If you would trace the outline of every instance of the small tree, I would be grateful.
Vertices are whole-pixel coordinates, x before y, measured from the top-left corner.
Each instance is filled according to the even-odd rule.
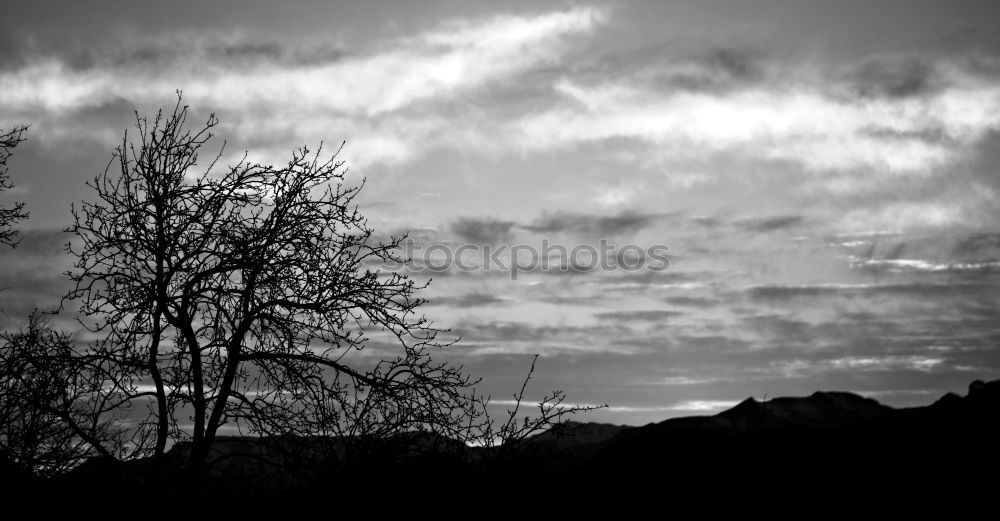
[[[13,188],[8,177],[7,161],[12,156],[14,148],[24,140],[24,135],[27,128],[22,125],[7,131],[0,130],[0,192]],[[0,244],[15,247],[18,242],[18,232],[13,229],[13,225],[28,217],[24,209],[24,204],[19,202],[8,208],[0,205]]]
[[[79,301],[85,327],[101,338],[86,355],[109,364],[115,381],[96,391],[115,396],[107,402],[148,411],[134,426],[132,445],[149,455],[163,455],[170,441],[185,441],[191,446],[186,461],[194,479],[199,477],[223,425],[241,434],[272,437],[383,437],[407,431],[426,430],[447,434],[468,425],[460,422],[476,415],[477,401],[467,392],[473,383],[460,369],[430,360],[431,350],[449,345],[436,339],[440,331],[416,313],[418,285],[404,275],[364,268],[381,262],[403,262],[396,255],[402,236],[379,244],[353,201],[361,187],[347,185],[342,163],[302,147],[281,168],[241,161],[216,173],[217,155],[199,172],[199,157],[218,122],[213,114],[199,131],[186,130],[188,108],[178,101],[172,112],[160,112],[151,123],[137,114],[135,141],[127,134],[107,170],[88,184],[97,198],[73,210],[76,266],[68,273],[76,285],[64,302]],[[358,355],[373,333],[390,338],[397,351],[371,363]]]
[[[22,470],[38,476],[51,476],[67,471],[91,456],[127,457],[122,439],[115,435],[123,430],[116,425],[116,405],[92,400],[93,396],[113,397],[113,393],[97,392],[108,380],[100,377],[102,363],[87,356],[79,356],[73,336],[53,330],[37,310],[19,330],[0,332],[0,456]]]

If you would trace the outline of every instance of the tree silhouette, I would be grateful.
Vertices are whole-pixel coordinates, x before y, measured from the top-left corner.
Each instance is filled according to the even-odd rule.
[[[8,175],[7,162],[12,155],[15,147],[23,141],[27,126],[18,126],[8,131],[0,130],[0,192],[11,189],[12,185]],[[24,204],[19,202],[10,207],[0,206],[0,244],[15,247],[18,242],[18,232],[13,229],[13,225],[28,217],[24,209]]]
[[[88,354],[113,366],[104,372],[115,380],[96,392],[115,395],[107,403],[145,406],[148,412],[134,428],[132,443],[151,456],[163,455],[170,442],[185,441],[189,446],[187,466],[197,480],[223,425],[235,433],[271,437],[383,437],[414,429],[447,434],[459,428],[458,420],[472,415],[477,404],[467,390],[475,383],[458,368],[430,360],[430,350],[449,345],[436,339],[440,332],[415,310],[423,301],[413,294],[421,287],[402,274],[364,267],[383,262],[404,262],[396,255],[402,236],[377,243],[354,201],[362,186],[348,186],[341,162],[304,148],[295,151],[286,166],[276,167],[241,161],[216,173],[220,152],[198,172],[199,157],[218,122],[213,114],[197,131],[185,128],[189,112],[179,99],[172,112],[160,111],[152,122],[136,114],[136,134],[124,138],[107,169],[88,184],[97,198],[74,209],[75,265],[69,274],[75,285],[63,302],[79,302],[83,325],[100,338]],[[391,339],[394,351],[374,360],[359,355],[373,334]]]
[[[59,474],[96,455],[110,461],[146,460],[185,467],[189,491],[200,492],[210,471],[235,468],[225,460],[234,455],[217,447],[223,432],[257,444],[249,455],[274,468],[306,469],[305,479],[328,474],[330,464],[349,463],[341,468],[363,468],[371,461],[413,456],[414,451],[469,458],[469,445],[484,447],[489,461],[513,461],[526,440],[570,414],[592,408],[563,405],[564,394],[556,390],[538,404],[539,416],[526,418],[519,412],[526,387],[515,395],[517,405],[501,423],[488,414],[489,398],[476,393],[476,381],[459,367],[433,360],[430,354],[453,343],[416,310],[425,301],[415,295],[422,287],[401,272],[379,269],[408,262],[397,255],[405,235],[378,241],[354,201],[365,183],[351,185],[337,156],[301,148],[280,168],[242,160],[219,168],[224,145],[202,166],[199,155],[208,147],[219,121],[212,115],[194,131],[187,127],[189,111],[178,96],[177,105],[149,120],[136,113],[135,128],[114,151],[107,168],[88,183],[94,198],[72,208],[74,240],[66,248],[75,261],[67,274],[73,283],[61,305],[73,312],[87,333],[76,336],[55,331],[36,311],[20,330],[0,334],[1,456],[22,469],[43,476]],[[5,211],[5,244],[17,244],[10,224],[25,217],[22,205]],[[22,138],[22,127],[6,134],[3,160]]]
[[[106,381],[100,377],[102,362],[91,357],[78,355],[73,336],[55,330],[48,325],[44,316],[36,311],[20,329],[0,333],[0,454],[6,462],[27,473],[42,477],[53,476],[71,469],[92,456],[128,457],[121,429],[114,425],[121,416],[110,413],[116,409],[115,405],[91,399]],[[107,399],[109,393],[100,393]]]

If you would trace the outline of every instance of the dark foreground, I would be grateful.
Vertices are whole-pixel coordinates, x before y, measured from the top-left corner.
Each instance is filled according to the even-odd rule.
[[[637,428],[588,423],[566,423],[519,446],[500,451],[469,448],[444,440],[419,436],[380,446],[386,450],[368,450],[365,457],[334,463],[315,456],[289,462],[283,470],[263,461],[270,452],[254,443],[232,440],[222,443],[225,452],[200,488],[201,494],[219,498],[258,498],[292,499],[333,497],[358,505],[386,499],[396,506],[470,501],[513,505],[537,501],[581,507],[591,502],[626,501],[631,504],[662,504],[732,508],[726,501],[759,501],[764,512],[792,499],[821,498],[830,508],[905,498],[910,507],[925,501],[965,503],[993,499],[1000,491],[996,473],[1000,466],[1000,381],[973,383],[966,397],[950,394],[925,407],[894,409],[851,393],[819,392],[807,397],[771,399],[764,403],[750,399],[715,416],[678,418]],[[5,495],[11,498],[47,497],[136,498],[181,497],[192,491],[173,455],[160,462],[145,461],[124,466],[91,461],[64,477],[42,481],[6,473]]]

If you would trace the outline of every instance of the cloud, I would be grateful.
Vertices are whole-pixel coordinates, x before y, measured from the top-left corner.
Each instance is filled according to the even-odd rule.
[[[45,311],[52,311],[59,307],[61,299],[70,288],[70,283],[63,274],[69,267],[70,259],[57,253],[66,242],[59,243],[60,238],[59,234],[26,230],[23,234],[24,242],[15,251],[0,249],[0,279],[0,329],[24,320],[35,308]]]
[[[785,216],[766,217],[742,220],[736,224],[749,231],[760,232],[769,232],[797,226],[803,223],[805,219],[802,215],[783,215]]]
[[[968,169],[976,182],[972,185],[979,191],[993,193],[995,202],[997,192],[1000,188],[1000,139],[1000,129],[992,129],[984,138],[975,149]],[[990,209],[995,210],[996,206]]]
[[[716,377],[702,377],[680,376],[668,376],[653,381],[643,382],[643,385],[670,386],[685,386],[702,385],[714,383],[727,380],[726,378]]]
[[[699,289],[718,276],[718,273],[697,271],[657,271],[647,270],[638,272],[627,273],[617,272],[613,273],[592,282],[601,286],[618,287],[624,289],[655,288],[688,289]]]
[[[898,283],[830,283],[795,285],[763,285],[748,287],[745,292],[751,299],[768,302],[779,303],[785,302],[793,303],[798,299],[806,298],[819,299],[837,296],[846,297],[884,296],[889,295],[908,297],[934,297],[979,295],[986,291],[992,291],[994,284],[985,284],[981,282],[920,282]]]
[[[706,412],[715,411],[719,411],[730,408],[738,404],[738,401],[732,400],[687,400],[678,403],[672,406],[672,410],[679,411]]]
[[[607,207],[620,207],[628,204],[639,195],[640,187],[635,185],[627,184],[619,184],[618,186],[608,187],[602,187],[598,190],[598,194],[594,196],[593,200],[602,206]]]
[[[483,218],[461,217],[451,223],[451,229],[462,242],[483,245],[510,241],[511,233],[516,223],[490,218]]]
[[[725,304],[724,300],[716,297],[688,296],[675,296],[665,298],[664,302],[677,306],[688,307],[705,308],[717,306]]]
[[[895,273],[914,272],[951,273],[962,272],[985,273],[1000,273],[1000,261],[972,262],[959,262],[939,263],[921,259],[859,259],[855,258],[850,260],[853,268],[870,272]]]
[[[632,340],[641,340],[632,330],[622,324],[604,323],[595,324],[547,323],[539,324],[521,320],[466,319],[451,327],[451,332],[461,337],[463,354],[479,356],[518,354],[540,354],[547,357],[567,355],[607,353],[637,353],[644,350],[646,346]]]
[[[264,65],[268,66],[311,65],[334,62],[347,57],[347,50],[340,45],[330,42],[287,42],[276,39],[269,40],[251,39],[242,33],[216,34],[212,37],[184,32],[167,34],[131,47],[126,46],[107,49],[85,49],[66,58],[66,62],[76,70],[98,69],[108,67],[124,69],[154,70],[176,68],[186,63],[209,62],[230,70]]]
[[[606,215],[606,216],[560,212],[547,213],[530,224],[521,226],[527,230],[538,233],[555,233],[570,232],[602,237],[614,237],[622,234],[633,233],[646,228],[653,224],[659,216],[655,214],[632,212],[627,211],[614,215]]]
[[[343,113],[375,115],[399,109],[417,101],[445,95],[458,89],[473,88],[498,79],[521,73],[558,56],[561,39],[568,35],[589,31],[599,22],[600,12],[588,7],[530,17],[501,16],[488,20],[456,21],[442,28],[390,43],[382,50],[368,55],[328,56],[326,61],[308,66],[279,67],[262,76],[259,71],[229,71],[225,74],[204,74],[201,68],[209,69],[234,49],[243,55],[270,56],[280,55],[284,50],[267,47],[264,53],[247,42],[234,43],[201,41],[194,51],[197,55],[191,70],[168,80],[141,68],[136,76],[127,77],[122,70],[108,71],[97,67],[82,71],[72,70],[59,61],[43,62],[0,78],[0,86],[13,104],[52,109],[88,105],[114,94],[131,99],[155,99],[178,85],[164,85],[164,80],[184,85],[193,102],[224,108],[252,106],[252,102],[281,100],[286,111],[301,108],[304,104]],[[248,54],[238,50],[257,49]]]
[[[680,348],[689,352],[695,352],[705,355],[707,351],[716,351],[733,353],[743,351],[752,346],[750,341],[743,339],[719,334],[691,335],[682,334],[676,336],[676,341]]]
[[[433,306],[447,306],[463,308],[492,306],[510,304],[510,301],[504,299],[492,294],[471,292],[456,296],[445,296],[432,298],[428,299],[428,305]]]
[[[760,334],[769,339],[776,339],[784,343],[808,343],[818,339],[810,323],[783,315],[771,314],[759,314],[759,315],[743,318],[742,322],[744,326]]]
[[[1000,233],[996,232],[981,232],[972,234],[957,241],[950,253],[950,258],[967,262],[981,262],[1000,259]]]
[[[936,76],[937,72],[931,64],[917,56],[890,56],[871,58],[863,62],[852,74],[853,87],[860,96],[871,97],[906,98],[933,93],[936,87],[943,87],[941,79]]]
[[[524,117],[515,127],[526,149],[569,149],[583,144],[621,139],[636,141],[681,157],[691,149],[699,154],[735,151],[747,159],[771,161],[791,161],[815,172],[875,169],[899,174],[925,172],[955,161],[987,132],[1000,127],[1000,119],[994,116],[1000,109],[1000,87],[957,71],[943,89],[922,96],[859,98],[839,95],[827,86],[797,78],[794,71],[782,70],[773,82],[724,92],[660,90],[637,77],[586,83],[567,77],[554,86],[565,102],[541,113]],[[787,82],[790,75],[792,84],[778,85],[779,79]]]
[[[805,377],[819,373],[835,371],[846,371],[856,373],[900,371],[908,371],[931,372],[943,367],[946,362],[944,358],[921,355],[872,355],[870,356],[849,356],[817,360],[791,360],[776,362],[772,366],[787,377]]]
[[[949,181],[943,178],[937,183],[924,184],[925,190],[933,189],[940,190],[941,194],[937,200],[924,196],[869,205],[863,204],[854,204],[848,207],[840,219],[838,225],[847,230],[869,229],[875,227],[900,230],[936,228],[940,229],[955,226],[969,225],[978,226],[988,225],[995,226],[997,222],[994,216],[982,216],[983,207],[993,206],[992,193],[970,193],[968,197],[946,197],[954,194],[947,194]],[[900,197],[892,194],[901,188],[883,188],[879,190],[872,190],[871,194],[882,194],[894,198]]]
[[[747,82],[763,78],[764,74],[761,61],[755,53],[746,49],[742,49],[731,47],[715,47],[703,55],[703,62],[709,67],[724,72],[727,76]]]
[[[20,231],[20,242],[16,252],[0,254],[0,256],[10,256],[14,258],[9,261],[15,263],[17,259],[31,257],[38,259],[50,260],[54,257],[64,254],[67,244],[75,237],[61,229],[29,229]]]
[[[614,322],[664,322],[669,318],[683,315],[684,313],[676,311],[664,310],[632,310],[628,311],[616,311],[595,313],[593,317],[603,320]]]
[[[995,57],[918,54],[865,57],[842,64],[834,53],[784,54],[773,48],[662,38],[665,33],[624,35],[632,10],[616,10],[610,25],[602,8],[571,7],[425,24],[417,21],[389,28],[385,21],[349,24],[360,37],[279,30],[215,33],[155,21],[156,31],[111,32],[66,28],[94,39],[61,53],[0,33],[2,121],[32,123],[29,139],[12,169],[36,219],[53,215],[52,227],[66,218],[64,201],[80,199],[83,180],[102,169],[133,112],[170,104],[177,87],[199,115],[217,110],[231,149],[250,148],[253,160],[282,163],[295,145],[348,140],[341,158],[367,178],[378,230],[421,228],[417,244],[493,243],[542,238],[571,247],[605,237],[642,245],[654,238],[671,245],[668,271],[611,272],[542,253],[524,261],[523,278],[512,281],[508,270],[427,272],[421,257],[409,271],[417,280],[433,276],[429,306],[463,341],[449,357],[481,365],[519,353],[539,353],[575,369],[558,375],[570,388],[585,380],[588,403],[605,387],[631,411],[702,410],[705,400],[744,395],[743,386],[770,383],[787,390],[784,377],[810,376],[810,385],[868,385],[890,379],[915,389],[926,384],[901,380],[996,366],[996,295],[1000,242],[996,229],[1000,197],[1000,90]],[[17,318],[63,294],[60,234],[28,231],[16,256],[0,255],[0,306]],[[617,394],[629,382],[658,380],[675,387],[666,403],[660,387],[640,401]],[[375,335],[361,357],[396,356],[399,345]],[[704,374],[714,377],[710,395],[682,393],[703,391]],[[858,230],[885,230],[897,233],[836,235]],[[27,35],[44,32],[24,22]]]
[[[283,149],[303,142],[314,143],[322,139],[351,138],[350,159],[353,167],[378,163],[396,164],[417,158],[433,139],[462,142],[461,133],[438,110],[427,112],[428,105],[450,103],[458,94],[471,92],[495,83],[509,81],[532,70],[552,64],[571,49],[568,38],[589,33],[600,24],[605,14],[597,8],[580,7],[530,16],[504,16],[447,22],[434,29],[374,45],[369,52],[346,53],[324,45],[303,46],[294,40],[276,42],[229,35],[213,36],[179,33],[156,37],[164,41],[149,41],[135,35],[117,45],[128,51],[98,55],[78,65],[56,56],[38,57],[17,67],[0,70],[0,95],[15,111],[10,117],[36,121],[53,120],[32,129],[44,136],[65,124],[67,114],[118,99],[130,100],[142,111],[168,103],[174,90],[183,89],[186,102],[201,110],[218,110],[232,140],[245,147],[264,141]],[[275,154],[255,145],[256,154]],[[114,136],[120,135],[120,128],[114,127]]]
[[[707,92],[722,93],[755,85],[766,79],[768,70],[775,63],[767,54],[749,45],[739,47],[715,45],[704,41],[691,45],[676,41],[666,42],[662,41],[620,51],[613,51],[594,57],[573,69],[574,77],[586,82],[600,81],[606,78],[624,78],[640,80],[651,88],[661,91]]]
[[[454,330],[465,338],[476,341],[489,339],[513,342],[529,341],[535,342],[569,336],[584,336],[588,330],[594,327],[577,327],[565,325],[534,325],[529,323],[514,321],[491,321],[483,323],[469,323],[458,326]]]

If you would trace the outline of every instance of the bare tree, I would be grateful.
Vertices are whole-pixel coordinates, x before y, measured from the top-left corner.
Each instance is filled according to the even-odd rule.
[[[415,311],[423,301],[414,294],[421,287],[404,275],[365,267],[382,262],[404,262],[396,256],[402,236],[378,243],[353,201],[362,187],[347,184],[341,162],[304,148],[295,151],[287,165],[276,167],[241,161],[222,169],[216,168],[221,151],[199,171],[199,157],[218,122],[213,114],[199,130],[187,130],[188,108],[179,101],[172,112],[159,112],[152,122],[137,115],[135,135],[126,134],[107,170],[88,184],[97,198],[74,209],[75,267],[68,273],[76,285],[63,302],[79,302],[85,326],[102,339],[87,354],[116,367],[104,372],[116,379],[96,391],[116,395],[106,402],[148,411],[135,424],[131,445],[148,455],[163,455],[170,442],[184,441],[190,447],[187,464],[194,480],[201,476],[212,447],[224,425],[236,434],[271,437],[384,437],[421,429],[448,435],[470,425],[463,422],[476,414],[477,403],[469,390],[475,382],[458,368],[431,360],[431,351],[451,344],[437,339],[441,332]],[[391,340],[377,358],[361,356],[372,335]]]
[[[38,476],[51,476],[68,471],[92,456],[127,457],[125,446],[116,434],[124,430],[116,423],[121,416],[114,414],[115,407],[91,398],[100,394],[106,399],[114,397],[113,393],[98,392],[107,380],[100,377],[102,362],[79,352],[73,336],[51,329],[42,314],[35,311],[20,329],[0,333],[0,456],[22,470]]]
[[[7,162],[12,155],[15,147],[23,141],[27,126],[19,126],[7,131],[0,130],[0,192],[13,188],[8,175]],[[28,217],[23,203],[19,202],[8,208],[0,205],[0,243],[14,247],[18,242],[18,232],[13,229],[13,225]]]
[[[413,452],[415,445],[435,453],[484,445],[506,459],[530,437],[587,407],[566,406],[558,390],[539,403],[539,416],[526,418],[518,412],[526,388],[515,396],[518,404],[501,424],[488,414],[489,399],[476,394],[476,381],[459,367],[433,360],[431,354],[454,343],[416,310],[424,301],[415,294],[422,288],[402,272],[379,269],[408,262],[397,255],[405,236],[378,241],[354,202],[364,183],[349,184],[338,156],[298,148],[280,168],[242,160],[220,168],[221,149],[200,164],[218,122],[214,115],[194,131],[187,128],[189,111],[179,97],[172,111],[159,111],[151,122],[137,113],[134,133],[127,132],[107,168],[88,183],[95,197],[72,209],[74,242],[67,247],[75,262],[68,274],[73,284],[62,305],[76,313],[88,341],[52,330],[36,312],[22,329],[0,336],[0,370],[3,456],[40,476],[66,471],[92,455],[120,461],[164,457],[172,445],[188,470],[188,483],[198,490],[212,465],[224,467],[230,454],[217,449],[222,432],[258,443],[253,455],[271,466],[339,461]],[[21,205],[5,212],[8,224],[25,217]],[[7,134],[11,147],[20,142],[23,128]],[[8,226],[4,240],[11,245],[17,240]]]

